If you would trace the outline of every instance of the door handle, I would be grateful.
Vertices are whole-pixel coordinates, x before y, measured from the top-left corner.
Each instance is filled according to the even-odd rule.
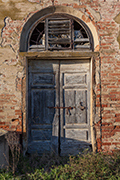
[[[83,106],[83,102],[80,102],[80,109],[83,111],[86,107]]]

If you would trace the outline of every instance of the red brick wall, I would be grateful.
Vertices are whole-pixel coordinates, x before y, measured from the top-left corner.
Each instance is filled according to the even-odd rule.
[[[85,15],[82,16],[82,20],[86,22],[92,21],[97,30],[99,38],[100,50],[99,48],[100,56],[94,59],[94,81],[93,88],[94,86],[93,109],[93,118],[95,126],[97,147],[98,151],[108,151],[112,152],[116,149],[120,149],[120,52],[119,45],[117,41],[117,37],[119,32],[119,24],[116,23],[114,19],[120,11],[120,2],[117,0],[81,0],[78,2],[71,0],[70,3],[66,3],[62,1],[54,1],[54,4],[57,5],[69,6],[77,10],[82,11]],[[18,56],[20,35],[24,24],[34,12],[28,12],[29,16],[25,17],[23,20],[13,20],[9,17],[4,21],[6,22],[1,34],[2,41],[1,46],[3,49],[3,56],[7,58],[2,58],[2,71],[0,75],[1,78],[0,85],[1,90],[0,95],[0,128],[22,132],[22,83],[22,79],[25,75],[25,68],[21,63],[19,55]],[[12,74],[13,71],[13,77],[9,80],[9,70]],[[51,5],[51,2],[46,1],[45,7]],[[41,2],[33,0],[37,3],[43,8]],[[96,17],[97,12],[100,16],[99,21]],[[36,7],[36,4],[32,5]],[[4,54],[8,52],[8,55]]]
[[[17,103],[17,99],[13,93],[13,95],[9,94],[1,94],[0,97],[0,121],[1,119],[0,124],[0,128],[10,131],[16,131],[20,133],[22,133],[22,113],[21,109],[16,109]]]

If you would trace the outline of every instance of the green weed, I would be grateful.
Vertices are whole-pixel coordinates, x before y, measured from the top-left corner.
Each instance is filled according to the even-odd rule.
[[[14,178],[9,169],[9,172],[5,171],[0,171],[0,180],[14,179],[19,180],[71,180],[108,180],[106,179],[113,180],[120,180],[120,152],[118,152],[113,154],[112,156],[103,154],[84,153],[76,156],[64,157],[55,156],[43,155],[44,156],[40,157],[37,155],[33,155],[29,157],[20,157],[20,160],[18,164],[18,168],[17,169]]]

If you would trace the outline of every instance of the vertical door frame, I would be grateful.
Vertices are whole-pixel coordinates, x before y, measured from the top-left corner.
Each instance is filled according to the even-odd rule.
[[[91,133],[91,137],[92,149],[94,153],[97,151],[96,140],[95,136],[96,138],[95,131],[94,122],[94,118],[93,111],[94,113],[93,107],[94,109],[93,102],[94,104],[93,95],[93,91],[94,77],[94,73],[95,73],[93,69],[94,65],[93,67],[94,62],[94,58],[92,55],[91,59],[90,66],[91,79],[90,84],[90,123]]]

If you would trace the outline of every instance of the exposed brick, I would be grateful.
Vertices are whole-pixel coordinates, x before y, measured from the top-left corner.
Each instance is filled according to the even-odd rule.
[[[111,145],[111,143],[109,142],[104,142],[106,143],[102,143],[102,145]]]
[[[4,125],[6,123],[4,122],[0,122],[0,125]]]
[[[54,5],[60,5],[73,8],[77,15],[77,11],[83,12],[81,20],[85,22],[85,24],[92,24],[97,32],[99,39],[99,44],[95,47],[94,51],[100,51],[100,57],[94,57],[93,60],[94,67],[93,68],[93,91],[94,91],[92,100],[93,102],[93,107],[94,111],[93,118],[95,122],[96,136],[97,145],[98,151],[114,151],[111,141],[112,137],[115,140],[114,145],[119,144],[119,139],[114,137],[119,137],[120,125],[120,116],[119,112],[120,108],[120,57],[119,42],[118,44],[117,39],[119,32],[119,25],[115,18],[119,13],[120,7],[120,3],[116,0],[102,0],[96,0],[92,1],[86,0],[80,0],[80,2],[74,1],[67,2],[54,0]],[[0,120],[3,122],[0,122],[0,128],[8,129],[9,131],[15,129],[19,132],[22,133],[22,128],[24,129],[26,128],[22,126],[22,122],[23,126],[27,123],[23,119],[21,110],[26,111],[23,101],[27,101],[23,97],[23,88],[22,83],[23,76],[26,76],[26,68],[21,57],[18,57],[19,45],[22,30],[24,25],[30,17],[44,7],[48,7],[52,5],[51,1],[45,1],[45,2],[37,0],[30,0],[31,3],[27,4],[27,16],[23,7],[24,7],[29,0],[25,3],[19,4],[20,11],[18,13],[22,20],[19,20],[16,14],[12,17],[4,18],[8,16],[7,15],[0,20],[5,19],[5,24],[1,32],[1,59],[0,74],[1,78],[0,83],[0,88],[1,92],[0,97]],[[4,13],[8,12],[5,7]],[[15,7],[17,7],[17,2],[15,2]],[[38,5],[37,7],[36,2]]]

